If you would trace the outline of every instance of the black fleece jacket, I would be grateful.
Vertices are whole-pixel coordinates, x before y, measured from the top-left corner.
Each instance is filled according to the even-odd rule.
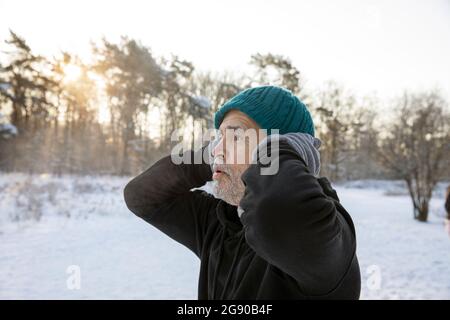
[[[163,158],[128,183],[124,191],[126,204],[132,212],[194,252],[201,260],[198,299],[358,299],[360,292],[360,272],[356,254],[356,242],[354,226],[349,215],[339,202],[337,195],[326,178],[316,178],[310,173],[301,157],[286,142],[279,142],[279,172],[274,175],[260,175],[261,163],[253,164],[245,171],[242,177],[246,187],[244,196],[239,205],[245,210],[239,219],[236,208],[200,190],[190,191],[211,180],[212,173],[209,164],[174,164],[169,156]]]

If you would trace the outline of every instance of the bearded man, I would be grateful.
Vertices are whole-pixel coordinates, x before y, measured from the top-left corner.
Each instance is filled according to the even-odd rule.
[[[318,149],[321,143],[315,136],[314,124],[307,107],[289,90],[275,86],[262,86],[244,90],[223,104],[214,116],[215,128],[220,132],[216,140],[196,151],[186,151],[194,160],[197,153],[208,153],[209,158],[198,163],[174,163],[171,156],[166,156],[128,183],[124,191],[126,205],[135,214],[194,252],[201,260],[198,293],[198,299],[358,299],[360,294],[360,272],[357,258],[355,229],[350,216],[340,203],[337,193],[325,177],[319,177],[320,158]],[[197,189],[213,180],[213,195]],[[266,134],[257,134],[255,139],[249,139],[248,131],[261,132],[263,128]]]

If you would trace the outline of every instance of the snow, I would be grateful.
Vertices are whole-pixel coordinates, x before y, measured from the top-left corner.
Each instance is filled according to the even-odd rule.
[[[195,104],[203,108],[207,109],[211,108],[212,104],[208,97],[204,96],[193,96],[192,98]]]
[[[167,299],[195,299],[196,295],[199,261],[193,253],[167,238],[154,228],[129,213],[123,201],[122,188],[129,178],[66,176],[59,178],[48,175],[0,174],[0,299]],[[79,266],[81,274],[81,290],[69,290],[66,283],[70,274],[66,273],[68,266]],[[43,202],[40,210],[34,209],[36,216],[42,215],[38,222],[31,220],[29,215],[24,213],[34,202]],[[11,222],[18,214],[23,220]]]
[[[194,254],[130,213],[123,202],[122,190],[129,178],[102,176],[65,176],[13,174],[0,173],[0,299],[196,299],[199,263]],[[353,216],[357,231],[358,251],[362,276],[362,299],[450,299],[450,237],[444,232],[443,217],[443,192],[437,192],[431,203],[430,223],[420,223],[412,220],[411,200],[401,192],[402,182],[389,182],[360,181],[346,183],[336,187],[343,204]],[[80,289],[74,289],[66,282],[72,277],[70,266],[80,267]]]
[[[3,135],[17,135],[18,133],[18,129],[14,125],[7,123],[0,123],[0,134]]]
[[[0,89],[1,91],[5,91],[9,89],[10,87],[11,89],[11,84],[7,83],[0,83]]]
[[[17,127],[9,123],[5,122],[1,119],[5,118],[3,114],[0,111],[0,121],[3,121],[1,122],[0,123],[0,136],[3,136],[7,138],[10,136],[13,136],[18,134],[18,130]],[[0,85],[0,90],[1,88],[1,83]]]
[[[438,197],[434,198],[431,203],[431,214],[428,223],[421,223],[412,219],[412,207],[411,200],[406,196],[385,196],[382,190],[366,189],[336,188],[342,203],[353,216],[357,232],[358,247],[357,251],[363,279],[362,288],[362,299],[450,299],[450,238],[444,229],[443,212],[444,198]],[[373,288],[370,284],[370,277],[374,269],[380,270],[381,278],[379,288]]]

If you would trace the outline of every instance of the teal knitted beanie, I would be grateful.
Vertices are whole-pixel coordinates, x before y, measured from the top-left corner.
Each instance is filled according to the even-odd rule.
[[[215,128],[218,129],[227,112],[233,109],[239,110],[251,118],[263,129],[267,129],[269,135],[272,129],[278,129],[280,134],[295,132],[307,133],[314,137],[314,126],[312,118],[306,106],[290,91],[284,88],[275,86],[259,86],[261,87],[250,88],[242,91],[223,104],[215,114],[214,119]]]

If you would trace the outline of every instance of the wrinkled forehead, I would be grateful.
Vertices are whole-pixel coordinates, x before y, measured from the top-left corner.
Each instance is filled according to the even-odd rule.
[[[237,129],[241,129],[245,130],[250,129],[259,129],[260,127],[256,122],[244,113],[238,110],[230,110],[225,116],[219,128],[219,130],[223,132],[228,129],[236,130]]]

